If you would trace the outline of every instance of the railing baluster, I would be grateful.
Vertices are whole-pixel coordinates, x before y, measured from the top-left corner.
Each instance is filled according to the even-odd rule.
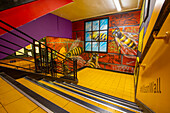
[[[53,71],[54,69],[53,60],[53,50],[51,48],[51,75],[54,76],[53,73],[54,75]]]
[[[75,77],[76,75],[75,79],[77,79],[77,58],[75,61],[76,66],[75,64]]]
[[[48,48],[47,46],[45,51],[47,52],[45,52],[46,64],[46,73],[50,73],[49,72],[48,59]]]
[[[75,71],[76,73],[75,68],[76,63],[74,59],[73,61],[73,68],[74,78],[75,81],[76,77]]]
[[[55,61],[56,65],[55,67],[56,75],[55,75],[57,78],[58,69],[57,71],[58,67],[57,69],[58,63],[58,54],[57,56],[55,52],[56,57],[57,61]]]
[[[35,68],[35,72],[37,72],[37,63],[36,54],[35,41],[34,39],[33,41],[33,52],[34,56]]]
[[[42,66],[43,70],[44,74],[46,70],[45,69],[45,58],[44,49],[43,51],[43,68]]]
[[[42,73],[42,58],[41,47],[41,43],[39,43],[39,52],[40,64],[40,69]]]

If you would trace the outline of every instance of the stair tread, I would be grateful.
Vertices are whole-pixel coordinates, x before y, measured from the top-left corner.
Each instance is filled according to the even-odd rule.
[[[6,111],[9,112],[20,112],[24,111],[26,112],[30,112],[37,108],[38,108],[38,106],[26,97],[12,86],[0,77],[0,91],[1,91],[0,95],[0,99],[1,103],[0,102],[0,107],[2,107],[2,105],[3,105]],[[39,108],[39,112],[40,110],[43,113],[47,113],[41,108]]]
[[[103,101],[111,104],[125,108],[133,111],[137,111],[140,112],[141,111],[139,107],[137,106],[129,106],[129,104],[123,102],[121,103],[118,101],[114,101],[109,99],[104,96],[97,95],[94,93],[84,92],[79,89],[73,88],[74,87],[69,87],[68,83],[67,85],[65,84],[60,83],[56,82],[54,84],[62,85],[62,86],[70,89],[81,93],[86,95],[91,96],[95,98]]]
[[[42,81],[38,81],[49,86],[56,89],[61,91],[72,96],[84,101],[99,107],[99,104],[95,102],[83,97],[70,92],[55,86],[46,82],[41,80]],[[111,112],[117,113],[121,113],[120,112],[109,108],[104,106],[100,106],[100,108],[102,108]]]
[[[74,89],[75,89],[88,93],[103,97],[107,99],[107,98],[111,100],[113,100],[124,103],[124,104],[129,103],[127,104],[132,104],[132,106],[136,106],[134,107],[138,108],[137,104],[133,102],[129,101],[116,97],[103,93],[95,90],[91,89],[78,85],[65,83],[63,84],[65,85]]]
[[[41,87],[35,84],[30,81],[25,79],[26,78],[23,78],[16,80],[21,83],[35,92],[47,99],[57,105],[70,112],[74,112],[73,111],[75,112],[74,113],[78,112],[76,113],[80,113],[80,111],[79,111],[80,109],[81,111],[82,112],[89,112],[91,111],[74,103],[64,98],[49,91],[44,88]],[[71,105],[76,106],[74,107],[68,107]],[[76,111],[73,110],[77,110],[78,111]]]

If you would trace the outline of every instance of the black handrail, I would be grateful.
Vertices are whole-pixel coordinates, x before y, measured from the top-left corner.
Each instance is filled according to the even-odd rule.
[[[27,70],[31,70],[32,69],[26,68],[19,66],[14,65],[2,62],[0,62],[0,64],[8,65],[11,66],[19,68],[22,68]]]
[[[0,44],[0,46],[8,49],[13,51],[17,51],[13,49],[6,46]],[[19,51],[18,52],[28,56],[33,57],[31,56],[26,54]]]
[[[0,27],[0,29],[4,30],[4,31],[8,32],[13,35],[21,39],[30,43],[33,43],[31,42],[30,41],[23,38],[12,32],[4,28]]]
[[[57,73],[61,73],[64,74],[64,78],[67,78],[67,76],[73,73],[74,75],[74,80],[78,79],[77,78],[77,61],[78,60],[67,57],[66,56],[51,48],[46,45],[35,39],[23,32],[19,30],[5,22],[1,20],[0,21],[0,22],[10,27],[29,38],[33,40],[32,42],[27,39],[24,38],[15,33],[10,31],[5,28],[1,27],[0,28],[1,29],[23,40],[32,44],[33,44],[33,50],[34,51],[30,50],[29,51],[33,52],[34,61],[35,62],[26,59],[11,55],[7,53],[0,51],[0,53],[4,54],[17,58],[31,62],[35,63],[35,72],[39,72],[47,74],[47,73],[51,72],[51,75],[54,76],[57,74]],[[11,42],[10,41],[3,38],[0,38],[2,40],[12,44],[21,48],[23,48],[23,47],[15,43]],[[39,48],[40,65],[39,62],[37,60],[38,57],[36,55],[36,47],[38,46]],[[1,46],[10,50],[15,51],[14,49],[3,45],[0,45]],[[62,64],[61,65],[61,69],[56,69],[58,67],[58,63]],[[42,45],[46,48],[42,50],[41,47],[41,45]],[[37,45],[35,43],[36,42],[40,43]],[[25,55],[30,56],[30,55],[23,53]],[[23,52],[17,51],[20,53],[22,53]],[[49,57],[49,55],[50,53],[51,57]],[[57,59],[59,58],[63,60],[61,60]],[[9,64],[3,63],[4,64],[8,65]],[[73,68],[71,67],[69,66],[73,66]],[[51,62],[48,61],[51,60]],[[15,66],[13,65],[12,65],[10,66]],[[56,68],[54,67],[55,65],[56,67]],[[69,80],[70,78],[70,77],[68,78]],[[55,64],[53,63],[56,62]],[[29,49],[25,49],[27,50]],[[23,68],[22,66],[21,68]],[[54,70],[55,69],[55,72]],[[55,73],[56,71],[56,74]]]
[[[0,53],[8,55],[14,57],[24,60],[29,62],[33,63],[35,62],[25,59],[21,58],[17,56],[13,56],[10,54],[0,51]]]
[[[23,48],[23,47],[15,43],[9,41],[0,37],[0,39],[7,42],[12,44],[21,48]],[[28,50],[27,48],[26,50]]]
[[[23,32],[17,29],[11,25],[1,20],[0,21],[0,22],[10,27],[24,35],[30,38],[31,39],[36,41],[40,43],[44,46],[48,48],[50,48],[44,44],[35,39]],[[74,60],[70,58],[65,56],[65,55],[62,54],[51,48],[49,49],[51,49],[61,55],[67,58],[67,59]],[[8,31],[7,30],[7,32],[8,32]]]

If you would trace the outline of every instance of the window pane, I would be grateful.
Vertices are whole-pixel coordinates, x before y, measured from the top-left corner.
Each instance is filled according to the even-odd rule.
[[[107,41],[107,31],[100,31],[100,41]]]
[[[93,32],[93,36],[92,41],[99,41],[99,32]]]
[[[103,30],[108,28],[108,19],[104,19],[100,20],[100,30]]]
[[[86,32],[85,37],[85,41],[91,41],[91,39],[92,35],[91,37],[92,33],[90,32]]]
[[[100,52],[106,52],[107,50],[107,42],[100,42]]]
[[[85,42],[85,51],[91,51],[91,42]]]
[[[104,19],[103,19],[91,21],[85,22],[85,51],[98,52],[107,52],[107,47],[108,31],[108,18]]]
[[[92,51],[97,51],[98,53],[99,43],[100,42],[92,42]]]
[[[91,24],[92,26],[92,22],[86,22],[85,25],[86,30],[85,28],[86,31],[91,31],[91,26],[92,28]]]
[[[95,21],[93,21],[93,32],[95,30],[99,30],[99,20]]]

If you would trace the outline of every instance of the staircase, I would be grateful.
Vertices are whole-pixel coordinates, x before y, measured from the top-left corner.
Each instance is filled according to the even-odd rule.
[[[15,52],[16,50],[9,45],[14,45],[18,47],[18,48],[22,48],[22,46],[16,43],[6,39],[0,38],[1,41],[8,44],[6,45],[1,42],[0,46],[0,54],[10,56],[10,59],[6,59],[0,60],[0,80],[5,84],[17,90],[19,95],[21,95],[26,99],[31,101],[32,105],[37,107],[35,109],[28,107],[27,111],[32,112],[37,108],[36,112],[40,112],[69,113],[67,112],[74,113],[93,113],[91,112],[100,113],[118,113],[122,112],[129,113],[138,113],[142,111],[136,103],[116,97],[91,89],[84,87],[85,86],[75,85],[78,83],[77,76],[77,59],[72,59],[63,55],[42,43],[38,41],[21,31],[2,21],[0,21],[2,23],[22,34],[19,36],[12,32],[7,30],[4,28],[0,27],[3,30],[16,36],[21,40],[28,42],[33,45],[32,49],[30,51],[34,54],[31,56],[21,52],[27,57],[20,57],[13,54],[12,55],[8,53],[8,50]],[[16,102],[20,106],[15,109],[11,107],[13,112],[26,111],[26,107],[23,105]],[[1,99],[1,93],[0,96],[0,111],[2,106],[6,108],[6,112],[10,112],[11,109],[8,108]],[[27,39],[20,37],[24,35],[28,37]],[[36,52],[36,47],[40,48],[39,49],[39,53]],[[8,87],[2,85],[3,89],[7,88],[9,91]],[[44,48],[41,47],[44,46]]]
[[[27,76],[17,79],[16,80],[4,73],[1,73],[0,76],[1,78],[10,84],[14,87],[25,96],[33,102],[42,109],[46,111],[47,112],[57,112],[57,113],[61,111],[61,113],[69,112],[72,113],[78,113],[82,112],[87,113],[95,112],[102,113],[117,113],[121,112],[130,113],[138,113],[143,111],[138,107],[136,103],[125,100],[106,94],[90,89],[85,87],[70,83],[53,81],[48,80],[44,78],[41,79],[34,76]]]
[[[13,31],[10,31],[3,27],[0,27],[0,29],[1,29],[17,37],[14,41],[13,39],[9,40],[11,38],[5,39],[1,37],[0,38],[0,54],[1,58],[3,56],[8,57],[8,59],[1,59],[0,62],[0,67],[2,71],[14,77],[12,78],[19,78],[27,75],[31,75],[33,76],[36,74],[47,76],[48,78],[52,78],[57,79],[61,81],[69,81],[76,84],[78,82],[77,79],[77,61],[78,60],[67,57],[51,48],[42,43],[34,38],[23,32],[17,29],[5,22],[1,20],[0,19],[0,23],[5,25],[13,29]],[[19,56],[14,53],[18,50],[26,46],[27,45],[24,46],[24,43],[29,44],[27,43],[32,44],[32,48],[30,49],[24,48],[24,51],[28,51],[32,54],[31,55],[27,53],[19,51],[17,52],[23,55]],[[10,73],[9,69],[13,71],[10,72],[16,72],[14,73]]]

